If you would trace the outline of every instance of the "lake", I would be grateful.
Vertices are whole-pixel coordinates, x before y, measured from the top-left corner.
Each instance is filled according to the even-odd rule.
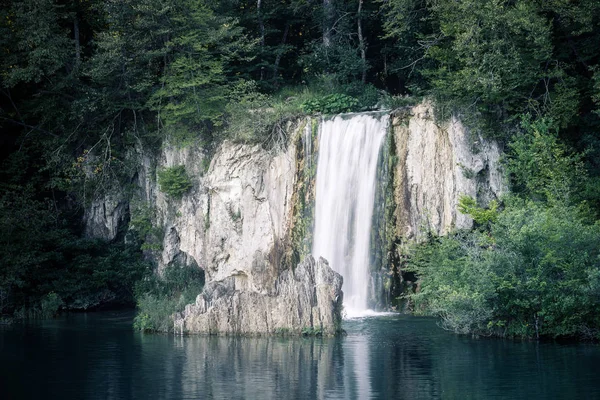
[[[131,328],[133,312],[103,312],[66,315],[54,320],[28,322],[0,327],[0,399],[290,399],[370,399],[600,399],[600,346],[592,344],[569,344],[522,342],[494,339],[476,339],[454,335],[439,328],[434,319],[397,315],[389,315],[344,321],[346,336],[337,338],[267,337],[226,337],[178,336],[138,333]]]

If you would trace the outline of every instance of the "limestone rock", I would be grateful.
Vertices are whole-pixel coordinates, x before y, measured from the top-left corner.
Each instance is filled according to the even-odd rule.
[[[468,129],[455,117],[444,123],[440,123],[434,119],[433,109],[431,103],[424,103],[410,109],[403,109],[392,116],[393,133],[398,160],[396,164],[394,188],[397,221],[396,234],[406,239],[419,240],[429,231],[439,235],[444,235],[456,228],[469,228],[473,225],[471,218],[458,212],[458,203],[460,195],[467,195],[477,199],[480,203],[485,204],[507,191],[500,165],[500,151],[496,143],[479,137],[471,138]]]
[[[204,292],[177,319],[178,331],[204,333],[263,333],[287,330],[298,333],[302,328],[322,328],[325,333],[333,333],[339,325],[342,300],[341,277],[332,271],[324,260],[315,261],[310,257],[292,270],[283,266],[281,260],[291,241],[294,203],[299,197],[295,190],[302,151],[296,148],[299,136],[310,121],[300,121],[295,127],[289,126],[290,143],[284,151],[270,152],[259,146],[237,144],[226,141],[220,145],[208,165],[205,152],[197,146],[182,148],[165,144],[157,155],[140,146],[129,156],[139,164],[131,179],[135,188],[126,192],[109,194],[94,200],[85,212],[86,235],[114,241],[139,204],[152,208],[152,223],[157,233],[155,250],[147,250],[147,256],[155,262],[160,273],[170,266],[181,264],[197,266],[205,271],[206,285]],[[475,196],[482,205],[501,195],[505,188],[499,163],[500,152],[496,144],[479,138],[472,145],[469,131],[455,118],[442,125],[434,120],[431,104],[424,104],[392,114],[392,133],[398,160],[394,166],[395,234],[405,239],[419,240],[427,230],[442,235],[455,228],[469,228],[473,221],[456,210],[460,194]],[[161,192],[156,177],[161,168],[183,165],[192,181],[192,188],[179,199],[170,198]],[[370,283],[371,287],[385,287],[381,284]]]
[[[89,237],[100,238],[109,241],[115,240],[118,234],[120,229],[124,227],[128,213],[128,202],[117,193],[108,193],[102,197],[94,200],[90,206],[86,209],[84,214],[85,228],[85,235]]]
[[[329,266],[326,260],[321,258],[317,261],[310,255],[294,269],[282,271],[275,281],[276,290],[271,295],[248,289],[246,276],[242,273],[207,283],[203,291],[197,298],[196,303],[186,306],[185,311],[175,317],[175,332],[182,333],[225,334],[263,334],[279,332],[298,334],[305,328],[318,330],[327,335],[338,333],[340,329],[343,296],[342,289],[342,277]]]

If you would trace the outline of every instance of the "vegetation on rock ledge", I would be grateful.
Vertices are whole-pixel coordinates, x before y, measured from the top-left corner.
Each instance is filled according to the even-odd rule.
[[[158,182],[161,191],[162,191],[173,198],[181,198],[192,186],[191,180],[186,171],[184,165],[180,165],[163,169],[158,171]]]

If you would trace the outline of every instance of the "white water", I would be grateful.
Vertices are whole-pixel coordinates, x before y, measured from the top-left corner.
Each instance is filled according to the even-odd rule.
[[[347,118],[336,117],[332,120],[324,121],[320,126],[316,186],[315,224],[313,240],[313,256],[327,259],[331,267],[343,276],[344,308],[348,318],[373,315],[373,311],[367,310],[367,299],[369,276],[369,254],[371,230],[376,183],[376,173],[378,157],[387,129],[389,117],[358,114]]]
[[[308,123],[305,128],[303,134],[302,139],[304,150],[304,158],[306,161],[306,167],[310,169],[312,165],[312,123]]]

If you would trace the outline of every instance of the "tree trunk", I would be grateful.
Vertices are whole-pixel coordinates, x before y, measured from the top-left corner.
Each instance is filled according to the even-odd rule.
[[[287,36],[289,31],[290,25],[289,21],[287,21],[285,26],[281,42],[281,47],[282,48],[278,49],[276,57],[273,68],[273,79],[277,79],[278,68],[284,51],[283,46],[285,46],[287,40]]]
[[[80,64],[81,60],[81,50],[80,41],[79,24],[78,20],[77,15],[74,16],[73,25],[74,32],[75,50],[75,70],[77,70]]]
[[[357,22],[359,45],[361,55],[362,65],[362,75],[361,79],[363,84],[367,83],[366,82],[367,63],[366,62],[366,47],[362,31],[362,19],[361,14],[362,10],[363,0],[359,0],[357,15]]]
[[[331,36],[333,17],[333,0],[323,0],[323,45],[328,48],[331,44]]]
[[[261,0],[257,0],[257,15],[259,27],[260,35],[261,58],[261,62],[264,56],[265,38],[265,28],[264,23],[261,12]],[[264,78],[264,66],[261,66],[260,77],[261,82]]]

